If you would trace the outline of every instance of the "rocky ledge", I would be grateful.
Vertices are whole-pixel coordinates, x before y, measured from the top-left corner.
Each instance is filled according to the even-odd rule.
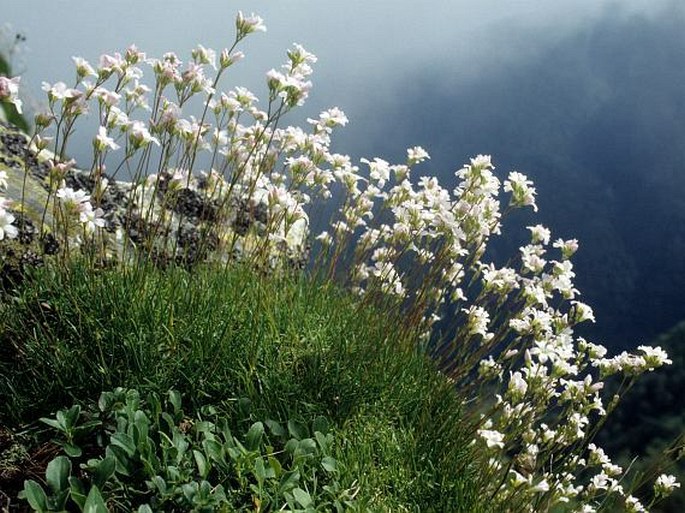
[[[15,238],[4,237],[0,242],[3,281],[16,278],[27,265],[40,265],[46,258],[73,250],[65,247],[73,239],[81,251],[95,246],[103,264],[125,260],[141,250],[160,266],[174,264],[189,266],[208,260],[225,261],[238,258],[270,238],[266,236],[268,209],[264,201],[222,194],[209,177],[201,175],[181,180],[165,172],[142,183],[118,181],[102,175],[99,184],[106,183],[106,187],[99,186],[89,172],[72,167],[63,173],[61,186],[89,194],[94,208],[100,209],[100,225],[87,245],[79,234],[74,238],[61,231],[59,220],[61,209],[50,186],[50,162],[38,158],[35,149],[29,148],[29,138],[14,125],[0,121],[0,171],[7,174],[7,185],[0,195],[8,201],[5,207],[14,217],[13,225],[19,230]],[[305,220],[277,242],[278,258],[288,266],[301,267],[307,259],[307,225]]]

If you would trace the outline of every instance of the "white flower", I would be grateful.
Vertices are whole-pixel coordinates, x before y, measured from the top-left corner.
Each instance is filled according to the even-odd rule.
[[[236,28],[238,33],[238,37],[243,37],[248,34],[253,32],[260,31],[264,32],[267,30],[261,17],[257,16],[253,13],[249,16],[245,17],[241,11],[238,11],[236,18]]]
[[[16,238],[18,234],[18,229],[12,224],[16,218],[4,209],[0,209],[0,240],[3,240],[5,237],[10,238]]]
[[[76,67],[78,77],[81,78],[88,76],[97,76],[97,75],[93,67],[85,59],[76,56],[72,56],[72,60],[73,60]]]
[[[496,430],[484,429],[480,429],[476,432],[484,439],[486,444],[488,448],[504,448],[504,434]]]
[[[119,145],[115,143],[114,139],[108,136],[106,128],[104,126],[100,126],[98,130],[98,134],[93,141],[93,144],[98,150],[102,151],[108,148],[115,150],[119,149]]]
[[[483,308],[484,307],[471,305],[473,306],[461,310],[468,315],[468,333],[471,335],[480,335],[486,341],[491,340],[495,334],[487,332],[490,321],[489,313]]]
[[[513,193],[510,202],[510,206],[519,207],[532,206],[533,210],[537,212],[537,206],[535,202],[536,189],[532,187],[532,183],[524,174],[514,171],[509,174],[508,178],[504,183],[504,191]]]
[[[672,364],[672,360],[668,359],[668,354],[660,346],[654,347],[641,345],[637,348],[643,353],[643,357],[649,370],[651,371],[659,367]]]
[[[671,475],[663,474],[659,476],[655,482],[654,489],[655,495],[659,497],[665,497],[671,494],[676,488],[680,488],[680,484],[677,480],[675,476]]]
[[[527,229],[531,231],[532,243],[535,244],[541,244],[546,245],[550,242],[551,233],[549,229],[540,224],[533,226],[528,226]]]
[[[372,162],[364,158],[359,161],[368,165],[370,169],[370,177],[377,182],[378,188],[383,188],[386,182],[390,176],[390,166],[388,162],[384,160],[379,158],[375,158]]]
[[[85,209],[84,205],[90,201],[90,197],[84,190],[75,190],[69,187],[63,187],[57,190],[56,195],[67,209],[80,212]]]
[[[642,505],[638,499],[631,495],[625,498],[626,511],[630,513],[647,513],[646,508]]]
[[[52,85],[46,82],[42,82],[42,89],[48,93],[48,96],[51,101],[60,100],[68,100],[80,97],[83,94],[77,89],[68,88],[64,82],[58,82]]]
[[[427,159],[430,159],[429,153],[420,146],[415,146],[415,147],[407,149],[407,165],[411,166],[415,164],[420,163]]]
[[[516,371],[517,372],[511,373],[510,379],[508,387],[508,391],[511,396],[519,401],[526,394],[528,387],[527,383],[520,372]]]
[[[216,64],[216,53],[213,49],[207,48],[201,45],[197,45],[199,46],[191,52],[192,56],[198,64],[209,64],[212,68],[217,69]]]
[[[564,241],[563,239],[558,239],[554,242],[553,247],[560,249],[562,254],[562,259],[567,259],[571,257],[578,249],[579,245],[577,239],[572,239]]]
[[[2,170],[1,172],[0,170],[0,187],[6,189],[8,185],[8,176],[6,171]]]
[[[100,227],[101,228],[105,226],[105,220],[101,217],[105,214],[101,208],[93,210],[92,206],[89,202],[84,204],[84,208],[81,212],[79,218],[85,229],[86,233],[93,233],[96,227]]]
[[[134,148],[143,148],[149,145],[151,142],[159,146],[160,144],[159,140],[151,135],[144,123],[136,120],[131,123],[129,130],[129,138]]]

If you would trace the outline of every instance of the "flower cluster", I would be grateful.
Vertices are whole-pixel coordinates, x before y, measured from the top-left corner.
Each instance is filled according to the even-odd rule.
[[[18,113],[22,114],[22,100],[18,97],[19,89],[20,77],[9,78],[4,76],[0,76],[0,102],[6,102],[14,105]]]
[[[8,199],[0,197],[0,240],[4,240],[6,238],[16,238],[18,235],[18,228],[14,225],[15,217],[7,210],[11,203]],[[6,189],[8,184],[7,185],[8,176],[6,171],[0,171],[0,188]]]
[[[394,164],[380,158],[362,159],[357,167],[349,156],[330,151],[332,131],[349,121],[341,110],[334,107],[307,121],[308,128],[282,126],[281,118],[308,98],[314,56],[298,44],[288,51],[286,64],[267,73],[268,104],[260,110],[257,96],[241,86],[222,93],[217,87],[222,74],[244,56],[235,46],[250,33],[266,30],[260,17],[237,14],[235,44],[219,52],[198,45],[187,64],[172,52],[153,59],[132,46],[122,54],[103,55],[97,67],[75,57],[77,85],[45,84],[49,110],[38,115],[32,140],[41,160],[48,162],[47,187],[54,202],[53,231],[68,237],[70,247],[83,244],[105,230],[103,199],[118,170],[128,170],[131,183],[117,182],[117,190],[125,196],[126,214],[111,216],[113,225],[128,236],[122,245],[158,256],[210,258],[226,262],[236,258],[274,269],[285,261],[304,263],[309,245],[309,210],[317,198],[340,200],[329,228],[317,236],[318,261],[331,277],[343,278],[361,296],[403,313],[404,325],[468,399],[480,398],[470,422],[475,444],[481,444],[485,460],[484,494],[513,511],[546,511],[569,504],[579,504],[577,511],[588,513],[619,503],[627,511],[646,511],[622,483],[624,474],[591,439],[617,400],[604,397],[605,381],[618,374],[625,379],[618,396],[641,374],[671,363],[663,349],[640,346],[637,353],[607,357],[606,348],[575,335],[578,324],[595,321],[591,307],[579,300],[572,257],[579,247],[576,239],[552,241],[551,230],[539,224],[527,227],[530,235],[505,267],[486,260],[491,239],[500,234],[507,214],[518,207],[537,210],[535,186],[524,174],[514,171],[501,181],[489,155],[479,155],[455,172],[457,186],[448,189],[428,175],[412,180],[415,168],[431,158],[422,147],[408,148],[405,162]],[[98,124],[88,176],[92,190],[79,190],[65,185],[74,164],[64,156],[76,121],[88,112],[96,113]],[[16,236],[11,214],[0,210],[0,238]],[[658,478],[654,493],[661,498],[679,485],[669,476]],[[198,96],[204,108],[199,116],[183,116],[185,105]],[[143,84],[144,65],[152,69],[154,84]],[[194,232],[187,226],[190,219],[198,229]]]

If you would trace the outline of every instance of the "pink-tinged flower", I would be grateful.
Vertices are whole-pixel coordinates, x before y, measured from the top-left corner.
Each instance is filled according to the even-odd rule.
[[[16,238],[18,234],[18,229],[12,224],[16,218],[4,209],[0,209],[0,240],[3,240],[5,237],[10,238]]]
[[[244,53],[241,51],[236,51],[232,54],[230,54],[228,49],[223,49],[221,53],[219,61],[222,68],[226,68],[238,62],[244,58]]]
[[[97,76],[97,74],[92,66],[84,59],[80,57],[75,56],[71,57],[74,62],[79,80],[87,76]]]
[[[558,239],[553,243],[553,247],[558,248],[561,250],[563,260],[567,260],[578,250],[579,246],[577,239],[570,239],[565,241],[562,239]]]
[[[144,123],[136,120],[132,122],[129,131],[129,140],[135,149],[148,146],[151,142],[159,146],[160,144],[159,140],[151,135]]]
[[[98,87],[98,88],[94,90],[94,95],[98,98],[100,102],[110,107],[117,106],[121,98],[121,95],[115,92],[102,87]]]
[[[199,44],[196,49],[192,50],[191,54],[196,63],[201,64],[209,64],[212,68],[217,69],[216,64],[216,53],[213,49],[207,48]]]
[[[114,139],[108,136],[106,128],[104,126],[100,126],[98,130],[98,135],[93,139],[93,144],[100,152],[108,148],[113,150],[117,150],[120,146],[115,143]]]
[[[287,54],[292,64],[292,68],[296,68],[304,64],[308,64],[317,62],[317,57],[312,53],[307,51],[302,45],[296,43],[293,45],[293,49],[287,51]]]
[[[262,18],[253,13],[249,16],[245,17],[241,11],[238,11],[236,18],[236,28],[238,33],[238,37],[241,38],[253,32],[260,31],[265,32],[266,28]]]
[[[22,114],[22,101],[18,97],[20,77],[8,78],[9,77],[0,76],[0,101],[5,101],[14,104],[18,113]]]
[[[146,57],[145,52],[139,51],[136,45],[131,44],[127,49],[124,56],[127,63],[132,64],[136,64],[141,61],[145,61]]]
[[[67,87],[65,83],[60,81],[54,84],[50,84],[47,82],[42,82],[42,90],[47,92],[50,101],[63,100],[73,100],[82,96],[82,92],[76,89]]]
[[[123,73],[126,66],[126,63],[119,52],[118,52],[113,55],[104,54],[100,56],[98,74],[100,77],[105,78],[109,76],[114,72],[121,74]]]

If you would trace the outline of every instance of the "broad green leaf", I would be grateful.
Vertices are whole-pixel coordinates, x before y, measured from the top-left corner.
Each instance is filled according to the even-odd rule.
[[[327,456],[322,459],[321,464],[324,469],[325,470],[330,473],[338,471],[337,470],[337,461],[333,458],[329,456]]]
[[[205,439],[202,444],[204,451],[210,459],[216,462],[223,463],[224,459],[223,447],[220,443],[215,440]]]
[[[46,481],[52,491],[56,494],[69,488],[69,484],[68,480],[70,476],[72,467],[71,462],[66,456],[59,456],[48,463],[46,470]]]
[[[209,473],[210,467],[207,462],[205,455],[201,452],[197,450],[192,450],[193,454],[199,474],[203,479],[206,478]]]
[[[136,446],[133,440],[133,438],[126,433],[121,432],[117,432],[112,435],[110,439],[112,445],[122,448],[129,457],[134,455],[136,451]]]
[[[48,511],[47,497],[41,486],[33,480],[28,480],[24,482],[23,496],[29,503],[32,508],[40,513]]]
[[[65,424],[68,430],[76,426],[81,410],[80,405],[77,404],[65,411]],[[58,412],[58,418],[60,413]]]
[[[266,477],[266,471],[263,459],[260,457],[255,458],[254,473],[260,485],[265,481]]]
[[[314,419],[312,426],[312,430],[315,432],[319,432],[324,435],[328,434],[330,428],[329,423],[327,418],[323,416],[319,416]]]
[[[57,420],[43,417],[38,420],[41,422],[59,431],[64,432],[64,428],[63,423],[61,423]]]
[[[312,499],[310,495],[307,491],[303,490],[300,488],[295,488],[291,491],[295,499],[303,508],[307,508],[313,503]]]
[[[104,501],[97,487],[98,486],[93,486],[90,491],[86,499],[83,510],[83,513],[108,513],[108,510]]]
[[[97,466],[95,469],[93,479],[94,484],[100,488],[103,488],[105,484],[110,478],[113,475],[116,468],[116,462],[114,456],[108,456],[98,462]]]
[[[273,420],[267,420],[265,423],[273,435],[278,437],[282,437],[286,436],[287,432],[286,431],[281,424]]]
[[[63,449],[68,456],[72,458],[77,458],[81,456],[82,454],[82,449],[79,447],[71,443],[66,443],[62,445]]]
[[[287,424],[288,427],[288,431],[293,438],[300,440],[308,436],[308,430],[306,426],[300,422],[293,420],[289,420]]]
[[[179,392],[175,390],[169,390],[169,400],[174,410],[174,414],[178,414],[182,412],[182,405],[181,396]]]
[[[284,473],[280,483],[280,489],[281,493],[289,491],[296,487],[301,477],[299,471],[295,470]]]
[[[84,484],[77,478],[73,476],[69,478],[70,488],[70,496],[72,500],[76,503],[82,512],[87,496],[86,490]]]
[[[149,505],[145,504],[138,507],[137,513],[153,513],[153,510],[151,509]]]

